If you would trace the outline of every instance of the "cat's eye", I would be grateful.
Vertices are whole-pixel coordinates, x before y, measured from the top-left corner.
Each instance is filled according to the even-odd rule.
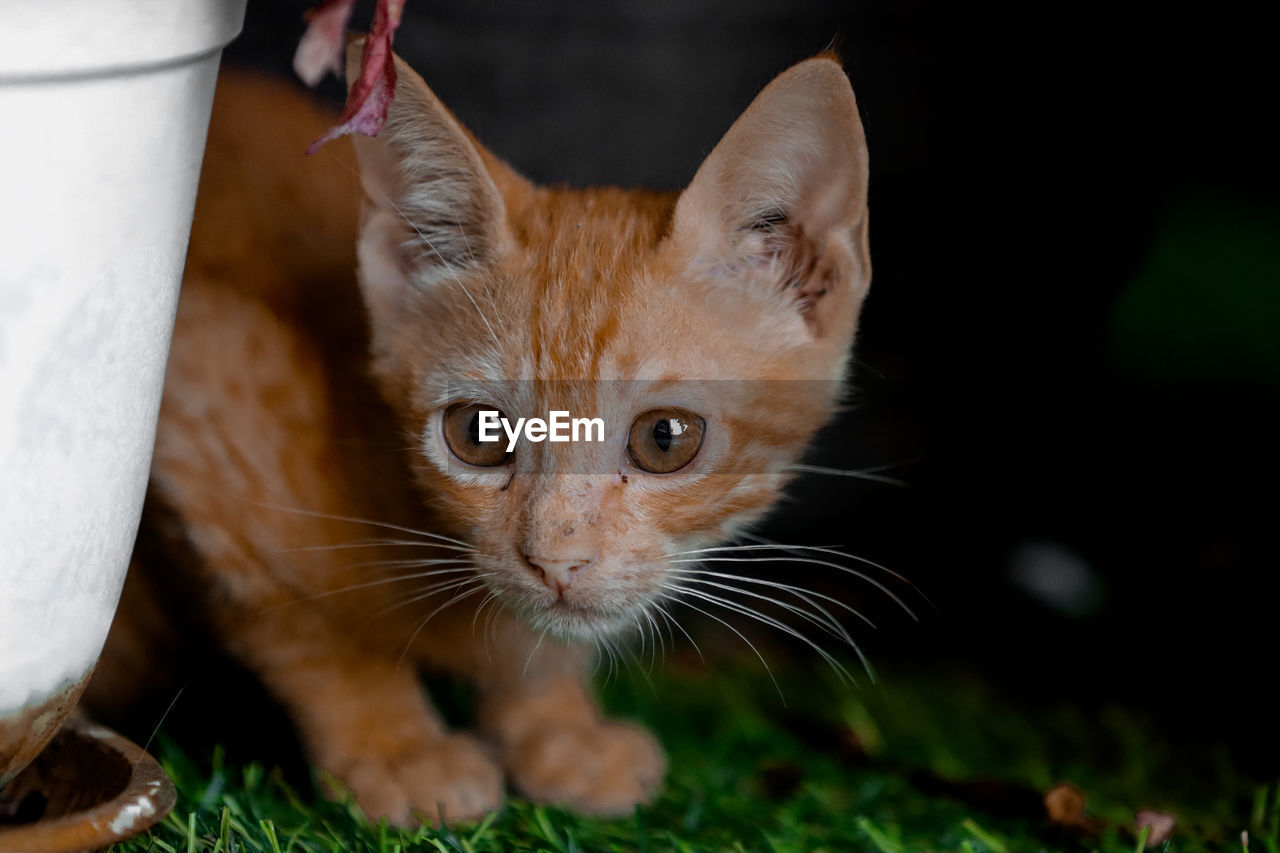
[[[496,441],[481,441],[481,411],[498,411],[494,406],[476,403],[457,403],[446,409],[443,418],[443,432],[446,443],[452,452],[465,463],[479,467],[493,467],[505,464],[512,455],[506,452],[507,441],[500,426],[495,430],[491,428],[487,433],[498,436]],[[498,418],[505,417],[499,411]]]
[[[628,452],[633,463],[643,471],[658,474],[673,473],[690,463],[700,450],[704,438],[705,422],[700,416],[683,409],[670,408],[651,410],[639,416],[631,427],[628,443]]]

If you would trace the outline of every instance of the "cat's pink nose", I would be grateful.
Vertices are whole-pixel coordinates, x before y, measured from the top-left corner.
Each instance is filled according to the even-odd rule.
[[[594,561],[594,557],[558,559],[534,555],[522,554],[526,562],[531,569],[548,588],[560,595],[569,587],[578,573],[587,567]]]

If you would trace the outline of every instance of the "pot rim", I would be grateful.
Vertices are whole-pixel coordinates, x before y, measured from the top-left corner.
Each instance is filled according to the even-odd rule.
[[[61,0],[55,4],[34,2],[9,4],[0,20],[0,85],[66,81],[144,73],[191,62],[222,49],[241,32],[246,0],[92,0]]]
[[[127,762],[130,774],[122,790],[110,799],[87,808],[54,818],[0,828],[0,850],[25,850],[29,853],[71,853],[82,850],[96,850],[138,835],[161,821],[175,806],[177,795],[174,783],[151,755],[133,742],[105,727],[72,718],[55,737],[98,742],[119,761]],[[84,774],[92,773],[94,768],[80,768]]]

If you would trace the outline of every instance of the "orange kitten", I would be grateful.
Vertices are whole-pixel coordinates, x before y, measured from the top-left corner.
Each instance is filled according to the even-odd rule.
[[[289,712],[314,763],[343,781],[370,816],[473,818],[500,804],[506,780],[524,796],[596,813],[622,813],[655,794],[666,768],[660,744],[635,725],[602,719],[586,682],[590,641],[652,620],[678,591],[673,557],[723,542],[771,508],[797,458],[833,408],[870,278],[866,210],[867,154],[852,90],[837,62],[819,57],[794,66],[771,83],[726,134],[683,193],[537,187],[481,147],[403,62],[390,119],[378,139],[353,138],[362,195],[346,142],[306,161],[299,152],[332,121],[283,86],[226,73],[220,85],[157,439],[146,541],[178,543],[163,560],[138,559],[90,697],[109,705],[125,696],[137,650],[157,641],[160,588],[198,590],[176,604],[257,675]],[[598,442],[479,442],[480,411],[544,418],[553,409],[602,418]],[[478,693],[478,731],[448,732],[417,679],[421,668],[474,680]]]

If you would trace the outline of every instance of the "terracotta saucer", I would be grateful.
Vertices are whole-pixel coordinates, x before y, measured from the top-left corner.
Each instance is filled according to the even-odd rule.
[[[112,731],[92,723],[70,721],[26,769],[0,791],[0,853],[76,853],[100,849],[143,832],[164,818],[176,802],[175,786],[155,760],[140,747]]]

